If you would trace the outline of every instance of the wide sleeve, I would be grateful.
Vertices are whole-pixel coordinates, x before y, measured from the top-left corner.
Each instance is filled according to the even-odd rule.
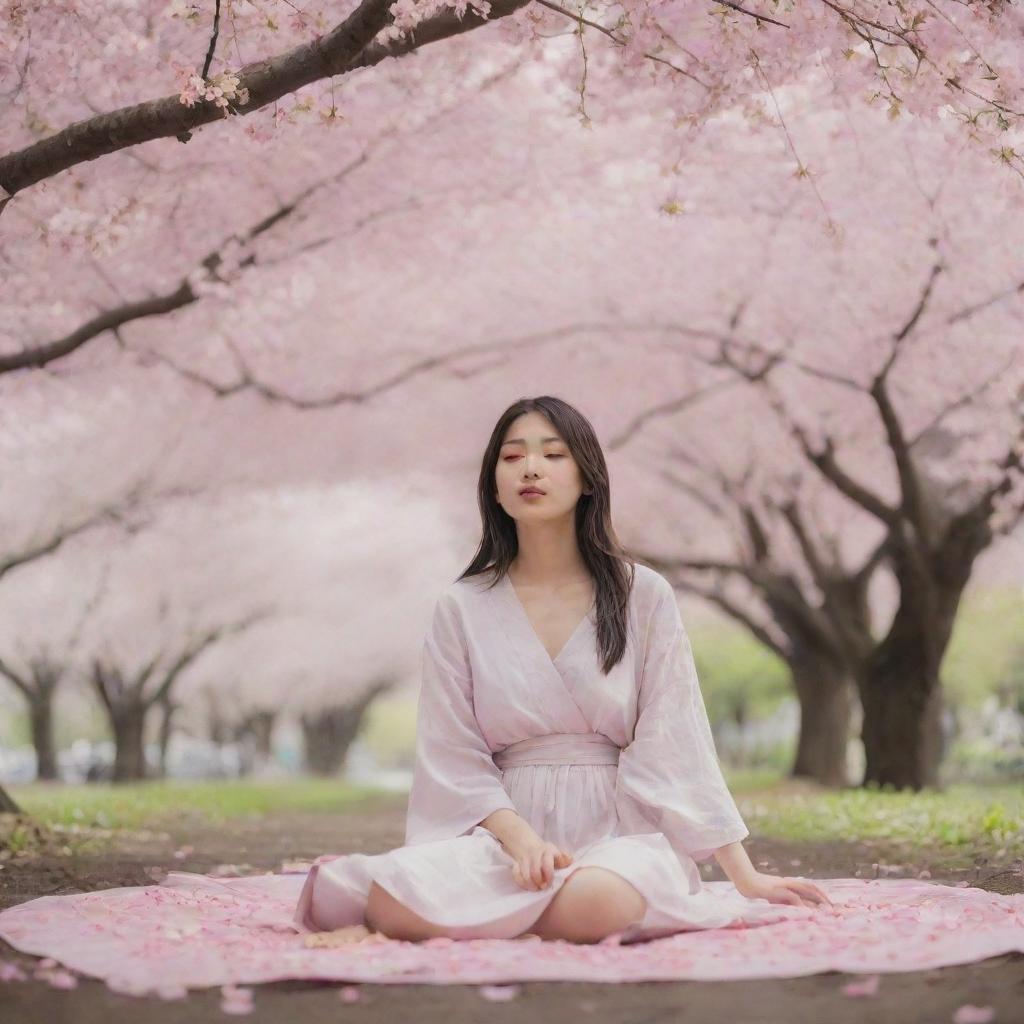
[[[421,687],[418,700],[414,770],[406,817],[406,845],[465,835],[497,808],[516,809],[501,781],[501,771],[493,762],[492,752],[481,731],[473,707],[471,675],[467,644],[456,600],[451,594],[443,594],[438,601],[422,648]]]
[[[720,847],[750,835],[722,775],[690,645],[670,583],[659,576],[658,593],[646,625],[643,662],[638,697],[638,715],[632,741],[621,751],[616,784],[616,809],[625,832],[661,831],[676,851],[696,861],[707,860]],[[645,623],[637,624],[643,637]]]

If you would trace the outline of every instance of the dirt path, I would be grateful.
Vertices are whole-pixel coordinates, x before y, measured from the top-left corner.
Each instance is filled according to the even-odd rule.
[[[945,1024],[963,1003],[994,1007],[994,1024],[1024,1023],[1024,955],[1010,954],[971,965],[905,974],[883,975],[878,995],[869,1000],[845,998],[838,990],[854,976],[832,972],[796,979],[720,982],[660,982],[615,986],[573,982],[521,984],[519,997],[504,1003],[484,1002],[475,986],[359,985],[359,1001],[342,1003],[338,985],[313,982],[281,982],[256,987],[252,1022],[275,1022],[288,1018],[310,1024],[344,1019],[378,1024],[415,1017],[417,1024],[463,1021],[521,1022],[525,1013],[532,1024],[563,1024],[573,1018],[647,1024],[664,1021],[809,1024],[861,1022],[869,1011],[875,1024],[921,1022]],[[220,864],[236,864],[241,872],[277,869],[286,860],[311,858],[325,852],[377,852],[402,844],[405,798],[388,796],[349,816],[293,813],[214,824],[185,815],[158,831],[117,834],[70,855],[54,850],[42,856],[6,860],[0,873],[0,908],[39,896],[154,883],[154,870],[210,871]],[[0,982],[0,1018],[7,1024],[63,1022],[113,1024],[144,1019],[150,1024],[194,1024],[225,1020],[219,989],[201,990],[180,1001],[143,1000],[113,993],[102,982],[80,977],[77,989],[63,992],[40,981]],[[876,869],[875,864],[899,865],[900,851],[864,844],[791,845],[753,838],[744,842],[755,864],[772,873],[825,877],[915,876],[929,861],[917,856],[903,868]],[[933,879],[952,883],[965,879],[996,892],[1022,892],[1020,877],[976,867],[953,869],[931,865]],[[29,975],[36,961],[0,942],[0,959],[18,963]],[[714,860],[707,879],[724,878]]]

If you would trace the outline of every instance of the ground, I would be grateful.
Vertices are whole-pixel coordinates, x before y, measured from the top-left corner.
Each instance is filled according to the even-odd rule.
[[[870,1013],[872,1024],[953,1021],[956,1009],[964,1004],[993,1007],[995,1024],[1024,1023],[1024,954],[1009,954],[974,964],[916,973],[883,975],[878,995],[869,999],[844,997],[839,989],[856,976],[833,972],[795,979],[718,982],[661,982],[615,985],[570,982],[521,984],[519,996],[506,1002],[484,1001],[477,986],[360,985],[357,1002],[341,1002],[337,983],[283,982],[256,987],[252,1022],[294,1020],[309,1024],[339,1020],[379,1022],[416,1018],[417,1024],[458,1021],[520,1021],[525,1013],[532,1024],[561,1024],[573,1018],[647,1024],[664,1021],[809,1024],[859,1022]],[[67,854],[55,849],[0,861],[0,906],[6,907],[40,895],[91,890],[105,887],[153,884],[147,867],[204,872],[226,863],[255,871],[278,868],[284,860],[312,858],[323,852],[377,852],[402,843],[405,797],[385,796],[344,815],[304,810],[233,819],[227,824],[210,822],[201,815],[181,816],[159,830],[120,830]],[[74,991],[57,990],[40,981],[0,983],[0,1017],[5,1023],[102,1024],[144,1020],[149,1024],[196,1024],[225,1018],[219,989],[201,990],[180,1001],[139,999],[111,992],[102,982],[82,978]],[[995,865],[954,868],[880,844],[831,841],[821,844],[760,839],[754,834],[743,842],[755,864],[774,874],[800,874],[807,877],[876,876],[876,865],[906,861],[905,870],[888,870],[889,877],[912,876],[929,866],[934,879],[952,883],[964,879],[998,892],[1024,892],[1020,875]],[[0,958],[31,968],[36,961],[0,942]],[[712,859],[707,879],[725,878]],[[172,853],[192,847],[182,859]]]

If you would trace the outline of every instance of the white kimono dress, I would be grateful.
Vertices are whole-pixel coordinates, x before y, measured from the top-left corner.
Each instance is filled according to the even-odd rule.
[[[606,677],[599,668],[594,605],[553,660],[543,646],[507,576],[488,590],[485,576],[457,581],[440,595],[423,647],[414,772],[408,807],[404,845],[378,854],[325,854],[314,861],[298,900],[294,920],[300,931],[328,930],[361,923],[373,880],[421,917],[442,926],[451,938],[513,938],[528,931],[573,871],[593,864],[619,873],[646,898],[645,915],[620,933],[619,942],[633,942],[688,930],[776,920],[791,908],[743,897],[730,885],[705,886],[695,862],[709,859],[715,850],[749,835],[721,773],[689,643],[671,584],[656,571],[638,563],[628,606],[628,638],[624,656]],[[545,889],[525,890],[513,880],[514,859],[480,822],[499,808],[510,808],[526,819],[541,837],[571,852],[574,858]]]

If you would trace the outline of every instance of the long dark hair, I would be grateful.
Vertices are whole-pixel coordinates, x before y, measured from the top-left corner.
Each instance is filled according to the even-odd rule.
[[[458,579],[491,573],[491,588],[502,579],[518,552],[518,540],[514,520],[495,499],[496,466],[502,442],[510,423],[525,413],[538,412],[550,421],[566,444],[580,468],[584,483],[592,492],[580,496],[574,513],[578,547],[595,583],[598,645],[602,670],[606,674],[623,657],[627,636],[627,605],[635,574],[635,562],[628,557],[615,535],[610,513],[610,486],[605,458],[592,425],[575,407],[556,397],[546,395],[517,400],[504,411],[495,425],[483,456],[478,482],[478,501],[482,522],[482,535],[477,551]]]

